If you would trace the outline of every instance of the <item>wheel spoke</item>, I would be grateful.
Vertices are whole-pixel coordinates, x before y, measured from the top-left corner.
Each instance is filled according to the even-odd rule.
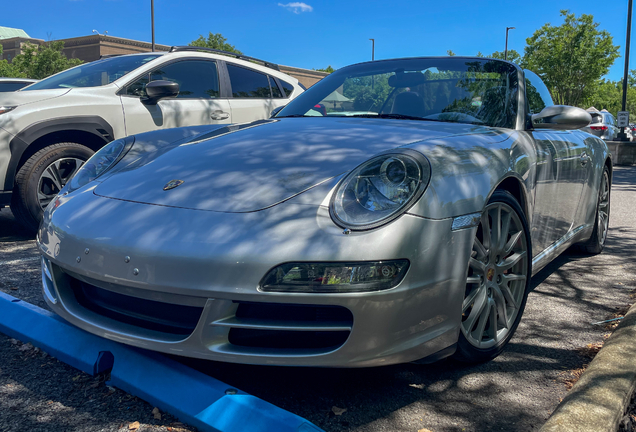
[[[498,330],[497,321],[498,309],[494,301],[491,300],[490,309],[489,319],[490,325],[488,333],[493,340],[497,343],[497,334],[498,336],[497,328]]]
[[[480,240],[476,237],[475,236],[474,243],[474,249],[476,253],[477,251],[477,258],[481,260],[483,260],[487,255],[487,250]]]
[[[486,264],[474,258],[470,258],[469,262],[469,266],[475,271],[477,271],[479,274],[484,275],[486,270]]]
[[[55,165],[51,165],[46,169],[42,175],[42,178],[47,178],[52,181],[54,185],[58,188],[58,191],[62,189],[63,185],[61,179],[59,175],[59,171]]]
[[[484,303],[484,307],[478,317],[477,327],[473,333],[473,337],[478,341],[482,341],[488,319],[490,318],[493,307],[491,300],[487,299]]]
[[[462,306],[462,313],[466,313],[464,312],[472,305],[476,298],[483,290],[478,288],[479,289],[474,289],[464,300]]]
[[[52,195],[48,195],[38,191],[38,200],[41,206],[44,208],[48,205],[55,195],[51,194]]]
[[[508,320],[508,316],[506,304],[506,298],[503,290],[496,286],[493,290],[493,297],[496,305],[498,321],[497,322],[507,329],[509,328]]]
[[[62,180],[64,185],[76,174],[83,165],[84,163],[85,162],[80,159],[73,159],[75,166]]]
[[[481,277],[477,276],[469,276],[471,277],[467,277],[467,284],[480,284],[481,282]]]
[[[501,206],[497,206],[490,214],[492,219],[491,240],[491,253],[495,248],[499,248],[502,234],[501,233]]]
[[[481,217],[481,221],[480,222],[482,227],[482,231],[483,239],[482,243],[486,250],[490,249],[492,245],[491,234],[491,232],[489,224],[489,219],[486,214],[485,217]]]
[[[516,244],[523,233],[524,232],[520,231],[511,236],[510,240],[507,242],[503,249],[504,251],[504,255],[508,255],[513,249]]]
[[[508,285],[500,285],[499,287],[508,305],[516,310],[518,307],[517,303]]]
[[[526,251],[522,251],[514,254],[507,258],[502,264],[498,266],[501,270],[502,272],[511,268],[521,261],[526,255]]]
[[[501,216],[502,221],[502,225],[500,233],[500,239],[498,245],[499,250],[504,250],[506,243],[507,236],[509,231],[510,227],[511,214],[507,212]]]
[[[478,294],[475,296],[475,300],[471,311],[468,317],[465,322],[465,328],[467,332],[471,332],[471,331],[474,326],[476,321],[482,314],[488,301],[486,291],[484,290],[478,290]]]

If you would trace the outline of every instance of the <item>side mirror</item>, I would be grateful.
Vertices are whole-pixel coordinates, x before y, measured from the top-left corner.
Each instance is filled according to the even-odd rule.
[[[579,129],[588,125],[592,120],[591,115],[586,111],[580,108],[562,105],[556,105],[544,108],[540,113],[531,115],[532,127],[536,129],[568,130]]]
[[[148,83],[145,87],[146,95],[148,95],[140,100],[145,104],[150,105],[155,105],[160,99],[179,96],[179,84],[175,82],[164,80],[156,80]]]
[[[279,107],[278,107],[271,111],[270,118],[274,118],[278,112],[279,112],[286,106],[284,105]]]

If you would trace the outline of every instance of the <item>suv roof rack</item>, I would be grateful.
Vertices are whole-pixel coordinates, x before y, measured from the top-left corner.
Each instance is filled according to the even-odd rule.
[[[259,63],[267,67],[275,70],[280,71],[280,69],[277,64],[236,53],[215,49],[206,47],[190,46],[172,46],[168,52],[195,51],[205,51],[224,55],[240,59],[254,62]]]

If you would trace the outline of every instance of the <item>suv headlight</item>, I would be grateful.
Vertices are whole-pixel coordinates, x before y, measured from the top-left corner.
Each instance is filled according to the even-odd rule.
[[[430,164],[424,156],[417,152],[410,150],[405,150],[399,153],[387,153],[373,158],[354,169],[337,186],[330,203],[330,213],[333,220],[337,225],[354,230],[365,230],[372,229],[389,222],[400,216],[406,210],[422,195],[428,184],[430,177]]]
[[[135,140],[134,136],[130,136],[122,139],[115,140],[105,146],[94,154],[91,158],[86,161],[66,186],[66,191],[70,193],[78,189],[91,182],[105,173],[115,165],[123,158],[133,145]]]
[[[17,107],[15,106],[0,106],[0,114],[3,114],[8,112],[11,111]]]

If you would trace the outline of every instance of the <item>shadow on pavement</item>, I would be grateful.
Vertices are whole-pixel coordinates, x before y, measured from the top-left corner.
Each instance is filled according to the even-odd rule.
[[[35,239],[35,234],[30,232],[17,222],[9,208],[9,207],[0,209],[0,242],[6,242],[25,241]]]

